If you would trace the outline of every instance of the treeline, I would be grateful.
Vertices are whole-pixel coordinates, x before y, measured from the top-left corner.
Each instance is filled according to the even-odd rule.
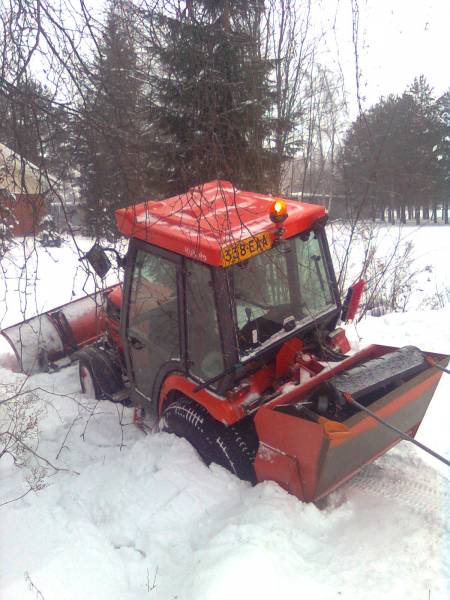
[[[448,208],[450,192],[450,92],[436,99],[425,79],[422,75],[400,96],[391,96],[382,99],[368,111],[360,115],[347,132],[339,158],[340,190],[347,210],[356,215],[370,216],[388,222],[414,220],[418,223],[423,219],[448,222]]]
[[[61,0],[58,23],[55,1],[42,0],[38,15],[31,0],[24,0],[22,11],[3,12],[3,31],[10,48],[4,55],[4,73],[9,73],[0,86],[0,140],[35,164],[74,182],[86,203],[91,234],[113,234],[114,209],[147,198],[156,198],[184,191],[190,186],[216,178],[231,180],[239,187],[280,193],[284,165],[322,128],[316,112],[324,108],[323,91],[333,87],[328,74],[315,60],[316,40],[310,24],[311,0],[210,0],[178,2],[151,0],[110,0],[101,16],[88,13],[83,1],[71,18],[61,23]],[[46,63],[46,87],[37,82],[36,60]]]
[[[312,0],[109,0],[100,13],[89,9],[83,0],[68,3],[64,0],[25,0],[0,8],[0,141],[47,173],[72,184],[85,206],[90,234],[114,237],[114,210],[146,198],[158,198],[184,191],[190,186],[216,178],[227,179],[242,188],[279,193],[321,194],[333,201],[333,212],[392,220],[395,210],[403,221],[421,209],[434,216],[442,205],[448,215],[449,129],[449,95],[436,99],[423,77],[401,96],[383,99],[354,122],[345,134],[346,110],[341,80],[317,62],[317,50],[322,41],[311,24]]]

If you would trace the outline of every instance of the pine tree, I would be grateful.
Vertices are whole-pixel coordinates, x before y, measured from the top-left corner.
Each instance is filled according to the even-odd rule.
[[[0,190],[0,259],[5,255],[13,243],[13,233],[15,221],[15,217],[11,209],[4,200],[7,200],[12,203],[14,202],[14,197],[7,197],[8,193],[6,191]],[[0,173],[0,189],[1,187],[1,175]]]
[[[188,2],[185,11],[174,16],[159,15],[158,25],[163,32],[163,39],[157,51],[159,71],[156,75],[153,98],[150,107],[150,121],[154,122],[160,140],[157,153],[152,155],[152,160],[162,193],[178,193],[193,185],[217,178],[229,180],[239,187],[260,190],[270,189],[274,171],[278,166],[269,142],[274,125],[268,116],[274,98],[269,81],[270,63],[260,58],[258,33],[263,2],[257,1],[250,2],[222,0],[218,1]]]
[[[353,123],[346,136],[340,159],[340,163],[345,192],[351,206],[362,214],[374,216],[384,213],[384,209],[397,210],[402,221],[406,220],[408,208],[411,215],[413,207],[435,207],[443,199],[445,175],[433,149],[442,137],[442,125],[439,121],[437,104],[424,77],[418,79],[400,96],[391,96],[381,100]]]
[[[433,148],[434,155],[439,164],[444,176],[444,180],[443,184],[444,190],[442,196],[442,209],[444,222],[448,224],[449,220],[450,184],[450,92],[447,92],[437,100],[437,106],[438,118],[440,125],[440,139]]]
[[[147,190],[146,178],[147,162],[142,140],[143,125],[141,116],[142,80],[139,69],[137,56],[134,45],[133,28],[126,2],[113,0],[109,6],[104,30],[99,45],[99,54],[92,66],[90,76],[85,82],[84,105],[80,108],[81,118],[74,123],[75,138],[74,146],[80,169],[81,188],[88,207],[88,221],[91,232],[98,236],[115,237],[114,212],[116,208],[129,205],[139,200]]]
[[[411,100],[410,108],[411,114],[409,121],[410,148],[408,153],[413,159],[410,164],[411,182],[414,187],[409,193],[409,201],[418,206],[425,206],[427,210],[431,207],[434,220],[437,221],[437,205],[442,202],[444,191],[444,179],[443,164],[438,161],[434,149],[442,139],[442,124],[439,118],[439,107],[432,90],[424,76],[419,76],[405,93],[404,97]]]
[[[54,101],[48,90],[35,79],[25,76],[14,85],[10,85],[4,88],[0,97],[0,141],[24,159],[30,161],[44,170],[57,160],[64,118],[63,111]]]

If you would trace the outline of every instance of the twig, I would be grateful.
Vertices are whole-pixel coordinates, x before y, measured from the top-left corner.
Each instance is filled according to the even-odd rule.
[[[61,467],[57,467],[54,465],[47,459],[40,455],[26,444],[18,437],[14,434],[10,432],[3,432],[2,435],[8,436],[16,441],[20,445],[24,448],[34,456],[46,464],[55,471],[61,471],[79,475],[79,472]]]
[[[150,583],[149,570],[147,567],[147,592],[149,592],[153,591],[156,587],[156,580],[158,573],[158,571],[159,567],[157,566],[154,573],[153,582],[151,586]]]
[[[45,599],[42,593],[33,582],[27,570],[24,574],[24,576],[25,580],[29,587],[30,591],[34,591],[36,595],[36,599],[39,600],[45,600]]]
[[[2,507],[10,503],[16,502],[16,501],[20,500],[26,496],[32,491],[33,491],[32,487],[29,487],[29,489],[21,495],[17,497],[4,502],[0,503],[0,507]]]

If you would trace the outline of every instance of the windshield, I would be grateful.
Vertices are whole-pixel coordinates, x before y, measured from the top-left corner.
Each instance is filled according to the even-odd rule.
[[[270,250],[243,262],[230,267],[233,279],[235,299],[235,318],[241,355],[249,355],[263,345],[270,344],[278,338],[324,313],[336,307],[324,259],[320,240],[313,233],[288,240]]]

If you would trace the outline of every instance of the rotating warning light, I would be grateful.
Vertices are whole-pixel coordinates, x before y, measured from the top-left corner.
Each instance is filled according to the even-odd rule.
[[[275,223],[280,223],[284,221],[288,216],[286,203],[280,199],[276,199],[273,203],[271,207],[270,214],[270,219]]]

